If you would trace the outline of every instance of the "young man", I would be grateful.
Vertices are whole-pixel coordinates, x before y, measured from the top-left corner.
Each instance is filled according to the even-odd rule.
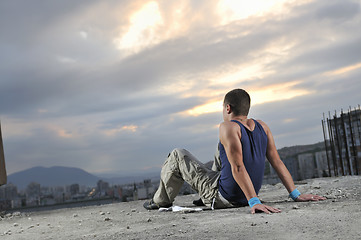
[[[221,170],[219,171],[210,170],[202,163],[197,160],[194,156],[184,149],[175,149],[169,155],[162,168],[160,184],[152,200],[145,202],[143,206],[147,209],[157,209],[160,207],[170,207],[182,186],[184,181],[190,184],[199,194],[204,204],[213,208],[222,208],[243,206],[250,205],[252,213],[258,212],[273,213],[281,212],[280,210],[261,203],[257,196],[262,184],[265,161],[266,157],[279,176],[282,182],[290,194],[291,198],[296,201],[316,201],[323,200],[326,198],[310,194],[301,194],[296,188],[289,172],[281,160],[278,154],[271,131],[265,123],[259,120],[255,120],[247,118],[250,106],[250,98],[247,92],[241,89],[234,89],[225,95],[223,107],[223,116],[224,122],[220,124],[219,133],[220,142],[218,147]]]

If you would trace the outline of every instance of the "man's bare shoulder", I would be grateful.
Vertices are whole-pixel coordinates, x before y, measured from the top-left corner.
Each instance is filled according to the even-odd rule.
[[[240,139],[241,137],[241,133],[240,128],[237,123],[229,121],[225,121],[220,124],[219,132],[220,140],[223,145],[228,144],[231,142],[234,142],[235,139]]]
[[[266,133],[270,130],[267,124],[263,121],[258,119],[259,120],[255,120],[260,124],[261,124],[261,125]]]
[[[263,126],[267,126],[265,122],[263,120],[257,119],[255,120]]]
[[[237,123],[230,121],[225,121],[221,123],[219,129],[221,139],[223,137],[227,137],[234,134],[240,134],[240,128]]]
[[[225,121],[220,124],[220,129],[229,130],[236,128],[239,128],[238,124],[234,122],[230,121]]]

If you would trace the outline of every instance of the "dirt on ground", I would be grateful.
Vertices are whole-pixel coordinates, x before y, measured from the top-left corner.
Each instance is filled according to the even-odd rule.
[[[5,240],[36,239],[188,239],[326,239],[361,239],[361,176],[346,176],[342,177],[311,179],[296,183],[299,190],[303,193],[313,193],[327,197],[327,200],[318,202],[294,202],[288,198],[288,194],[282,184],[270,185],[264,185],[260,192],[260,198],[268,205],[281,209],[282,213],[266,214],[251,214],[249,207],[214,210],[205,210],[191,213],[183,212],[160,212],[156,210],[149,211],[143,208],[143,201],[137,201],[94,206],[32,212],[12,212],[0,217],[0,238]],[[193,208],[192,200],[198,199],[198,195],[177,196],[174,205]]]

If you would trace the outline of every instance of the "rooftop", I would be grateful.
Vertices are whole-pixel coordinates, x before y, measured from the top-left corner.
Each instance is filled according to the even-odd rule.
[[[143,201],[126,202],[95,206],[42,211],[26,213],[17,212],[9,213],[0,219],[0,233],[1,239],[121,239],[241,239],[359,239],[361,232],[360,224],[361,214],[361,176],[347,176],[341,177],[312,179],[303,181],[295,184],[302,193],[313,193],[326,196],[327,200],[320,202],[311,202],[301,203],[290,201],[286,189],[280,184],[274,185],[266,185],[261,189],[260,198],[267,204],[281,209],[283,213],[273,214],[259,214],[251,215],[249,207],[204,211],[192,213],[148,211],[143,208]],[[191,202],[199,197],[196,195],[178,196],[174,205],[193,207]]]

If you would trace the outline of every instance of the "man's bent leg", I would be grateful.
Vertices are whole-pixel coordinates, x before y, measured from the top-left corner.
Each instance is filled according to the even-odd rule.
[[[217,192],[219,173],[213,171],[207,168],[204,164],[199,161],[190,153],[186,150],[182,149],[174,149],[169,155],[162,168],[160,185],[153,198],[153,201],[161,206],[172,204],[180,189],[185,181],[190,184],[193,189],[197,191],[205,203],[210,205],[212,200]]]
[[[176,149],[169,153],[168,157],[164,163],[162,168],[160,177],[161,177],[159,186],[153,197],[154,202],[161,206],[167,206],[173,203],[174,199],[178,194],[184,182],[184,181],[179,171],[178,160],[177,161],[178,156]]]

